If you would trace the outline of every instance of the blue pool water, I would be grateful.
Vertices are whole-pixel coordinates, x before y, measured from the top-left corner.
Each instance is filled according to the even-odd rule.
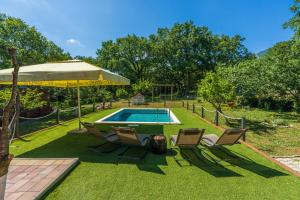
[[[111,122],[153,122],[166,123],[170,123],[175,122],[174,118],[172,117],[175,116],[169,112],[172,112],[167,109],[123,109],[109,117],[102,120],[100,121],[106,122],[110,121]]]

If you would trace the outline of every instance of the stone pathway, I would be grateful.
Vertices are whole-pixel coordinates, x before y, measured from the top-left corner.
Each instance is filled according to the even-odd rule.
[[[9,169],[7,182],[5,196],[5,200],[27,200],[38,199],[43,195],[56,183],[60,180],[79,162],[78,158],[64,158],[60,159],[42,158],[37,159],[33,158],[14,158],[11,163]]]
[[[285,165],[291,168],[299,173],[300,173],[300,156],[294,156],[290,157],[275,157],[273,158]]]

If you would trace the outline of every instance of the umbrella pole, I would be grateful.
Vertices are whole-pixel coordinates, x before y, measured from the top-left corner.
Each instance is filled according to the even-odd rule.
[[[80,96],[80,89],[79,80],[77,80],[77,90],[78,104],[78,115],[79,125],[79,129],[81,129],[81,122],[80,124],[81,120],[81,111]]]

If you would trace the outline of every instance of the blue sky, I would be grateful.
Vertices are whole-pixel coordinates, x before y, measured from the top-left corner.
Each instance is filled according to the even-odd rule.
[[[28,24],[36,27],[45,36],[73,55],[95,56],[96,49],[100,47],[102,41],[113,39],[131,34],[135,34],[141,36],[147,36],[150,34],[155,33],[158,27],[169,27],[178,22],[184,22],[192,19],[196,25],[203,26],[208,26],[214,33],[232,35],[238,34],[246,38],[245,45],[251,51],[256,53],[268,48],[280,41],[287,40],[292,36],[292,32],[282,28],[282,24],[289,19],[293,14],[288,9],[294,0],[0,0],[0,12],[16,17],[22,18]]]

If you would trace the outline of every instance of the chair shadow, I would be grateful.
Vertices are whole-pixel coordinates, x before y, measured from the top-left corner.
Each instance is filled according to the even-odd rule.
[[[74,157],[78,157],[80,161],[84,162],[113,164],[117,165],[122,164],[132,164],[137,166],[139,170],[160,174],[165,174],[159,167],[159,165],[166,166],[167,164],[166,158],[167,154],[161,155],[156,155],[149,152],[143,160],[134,160],[123,158],[125,159],[120,159],[118,155],[123,150],[123,146],[114,151],[110,153],[97,153],[89,150],[87,146],[101,144],[102,140],[95,140],[94,136],[84,135],[67,135],[69,134],[63,136],[44,145],[26,152],[17,156],[21,158],[59,158]]]
[[[280,176],[287,176],[288,174],[282,172],[277,170],[258,163],[249,158],[244,156],[240,154],[233,153],[233,152],[224,147],[220,147],[216,148],[211,148],[209,149],[211,153],[220,159],[225,161],[230,164],[234,166],[237,166],[244,169],[266,178],[270,178]]]
[[[197,167],[213,176],[218,178],[231,177],[241,177],[243,176],[229,169],[218,163],[215,163],[212,159],[208,158],[209,156],[205,154],[205,152],[200,149],[197,148],[195,153],[190,149],[180,149],[180,155],[187,161],[185,162],[190,162],[190,164]]]

